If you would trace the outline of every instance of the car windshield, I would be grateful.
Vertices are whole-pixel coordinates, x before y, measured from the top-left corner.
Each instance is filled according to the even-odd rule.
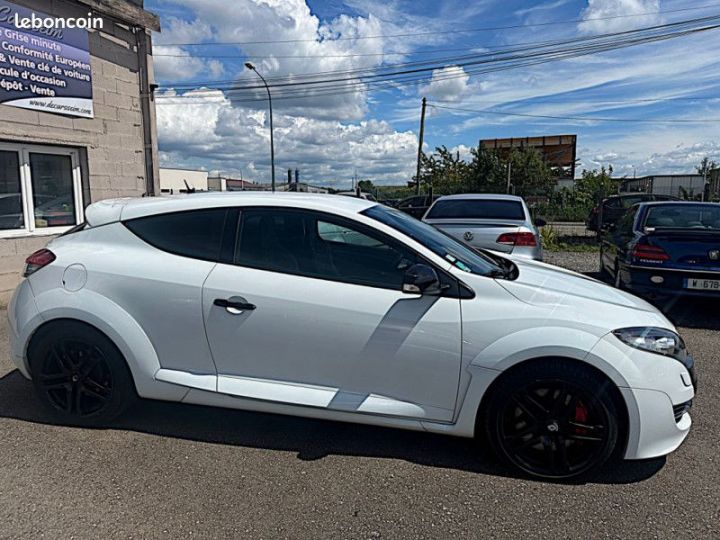
[[[503,269],[496,264],[493,260],[480,252],[472,249],[435,228],[395,209],[377,205],[363,211],[362,214],[367,216],[395,229],[416,241],[465,272],[483,275],[502,273]]]
[[[673,204],[653,206],[649,209],[645,220],[644,227],[656,229],[663,229],[720,230],[720,205],[715,203],[709,203],[707,204]]]
[[[433,219],[498,219],[521,220],[525,220],[525,213],[522,205],[519,201],[513,200],[489,199],[440,199],[431,207],[426,218]]]

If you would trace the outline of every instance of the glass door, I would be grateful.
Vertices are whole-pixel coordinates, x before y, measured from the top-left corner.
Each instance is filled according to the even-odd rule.
[[[25,217],[21,183],[20,155],[18,151],[8,150],[0,148],[0,231],[25,229]]]

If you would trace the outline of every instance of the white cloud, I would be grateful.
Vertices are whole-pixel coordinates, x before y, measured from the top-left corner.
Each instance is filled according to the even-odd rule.
[[[416,157],[417,137],[412,131],[397,132],[387,122],[374,120],[346,124],[336,121],[300,117],[277,113],[274,115],[276,160],[276,177],[284,178],[284,170],[299,168],[302,180],[329,186],[348,187],[355,167],[359,175],[380,183],[403,183],[412,177]],[[217,169],[229,172],[242,170],[246,178],[263,182],[269,181],[269,135],[266,111],[241,108],[232,104],[220,91],[210,93],[204,92],[199,100],[197,91],[178,96],[172,92],[160,94],[156,100],[161,158],[164,165]]]
[[[324,23],[313,14],[304,0],[246,0],[236,3],[229,10],[227,0],[186,0],[182,5],[194,14],[194,20],[185,23],[173,21],[170,28],[171,38],[164,38],[164,43],[182,43],[202,41],[241,42],[246,45],[223,46],[220,53],[227,56],[237,55],[239,60],[245,55],[266,78],[283,77],[295,78],[310,73],[330,72],[327,77],[344,79],[344,71],[377,67],[382,63],[386,43],[384,39],[363,39],[369,36],[383,35],[385,26],[381,20],[371,14],[366,17],[341,15]],[[283,99],[281,89],[276,90],[278,95],[273,103],[276,108],[292,114],[322,118],[361,119],[367,111],[367,96],[364,85],[339,81],[331,85],[332,96],[327,90],[305,90],[303,99]],[[178,80],[194,71],[196,75],[212,66],[199,58],[177,60],[159,56],[160,67],[159,74],[169,80]],[[254,74],[242,70],[234,74],[245,83],[256,81]],[[262,91],[256,94],[235,92],[234,99],[262,97]],[[266,107],[262,100],[252,105],[246,102],[246,106]],[[192,51],[212,50],[217,54],[217,48],[196,48]],[[358,38],[336,40],[335,37]],[[394,56],[393,61],[403,58]],[[283,42],[266,43],[279,40]]]
[[[441,69],[437,69],[433,71],[430,83],[420,89],[420,94],[432,98],[442,101],[458,101],[464,94],[467,89],[468,83],[470,76],[466,73],[462,67],[454,66],[450,66]]]
[[[539,12],[550,11],[558,8],[570,2],[572,0],[557,0],[553,2],[544,3],[521,9],[515,11],[515,15],[520,16],[524,16],[535,13]]]
[[[588,5],[581,13],[582,22],[577,25],[580,32],[590,34],[610,32],[615,32],[657,24],[661,21],[661,16],[657,13],[660,9],[659,0],[588,0]]]
[[[155,55],[169,55],[167,56],[154,56],[154,68],[155,76],[159,79],[171,79],[177,81],[187,80],[192,78],[204,71],[206,66],[202,60],[188,55],[188,52],[179,47],[172,47],[156,45],[153,51]]]
[[[720,142],[717,141],[716,131],[711,123],[702,126],[670,127],[647,127],[633,131],[600,138],[581,137],[586,143],[577,150],[582,163],[578,169],[592,169],[612,164],[617,176],[630,176],[634,175],[696,173],[696,167],[705,156],[720,162]]]

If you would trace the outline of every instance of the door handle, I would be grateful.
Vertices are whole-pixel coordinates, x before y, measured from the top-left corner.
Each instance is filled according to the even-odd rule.
[[[251,310],[255,310],[256,306],[253,304],[239,300],[225,299],[215,299],[213,303],[216,306],[226,308],[230,312],[236,314],[242,311]]]

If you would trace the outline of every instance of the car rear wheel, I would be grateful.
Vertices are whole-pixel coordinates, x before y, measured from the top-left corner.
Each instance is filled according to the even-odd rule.
[[[618,439],[618,412],[610,392],[610,383],[591,371],[580,366],[558,362],[543,362],[509,374],[494,389],[486,410],[485,424],[488,437],[498,456],[510,465],[531,476],[552,479],[564,479],[575,478],[595,472],[613,453]]]
[[[39,330],[31,343],[28,353],[33,383],[41,402],[59,422],[74,424],[100,424],[110,421],[122,413],[135,397],[133,381],[125,360],[112,342],[103,334],[91,326],[75,321],[63,321]]]
[[[599,276],[601,280],[606,282],[610,279],[609,273],[607,269],[604,264],[604,252],[601,246],[599,253]]]
[[[624,289],[624,282],[623,284],[620,268],[618,263],[616,262],[615,266],[614,275],[614,287],[621,290]]]

